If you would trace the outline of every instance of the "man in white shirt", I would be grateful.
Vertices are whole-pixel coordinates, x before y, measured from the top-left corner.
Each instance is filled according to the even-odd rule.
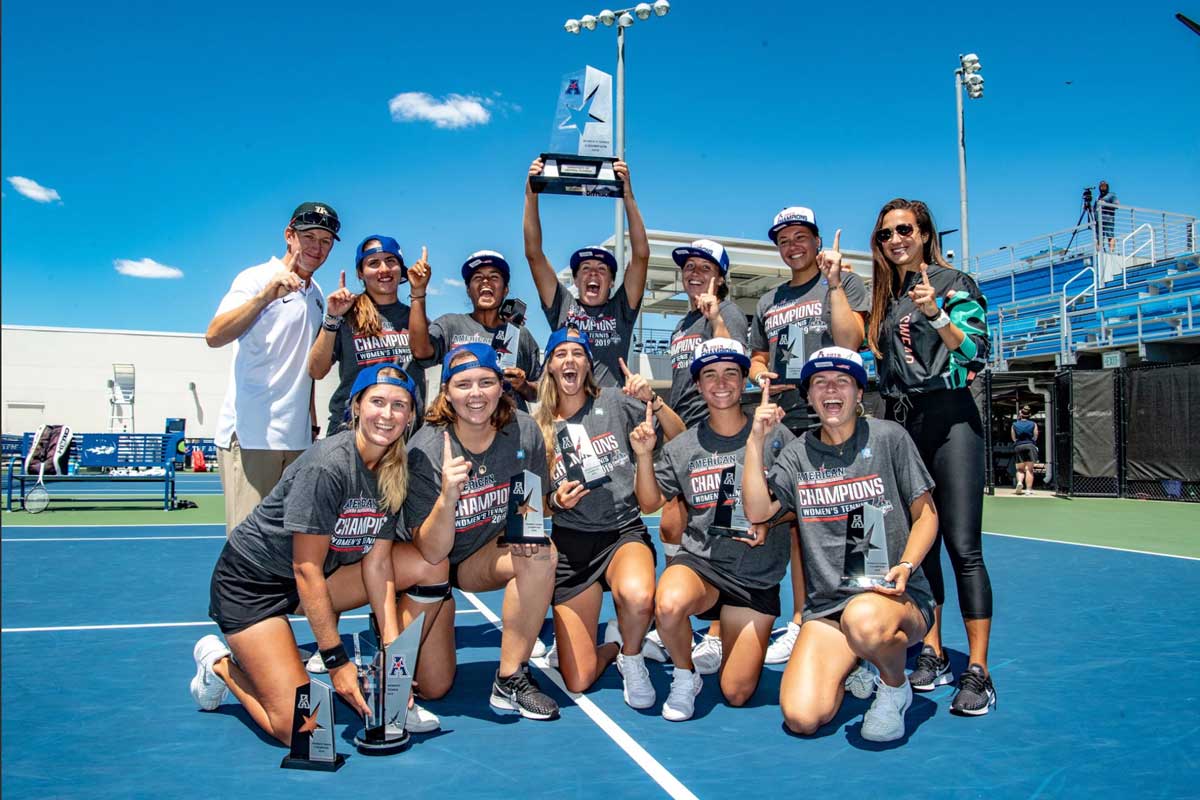
[[[284,233],[288,249],[282,261],[274,256],[268,262],[247,268],[234,279],[207,330],[206,341],[214,349],[234,342],[234,357],[228,387],[217,424],[215,439],[224,494],[227,532],[243,520],[274,487],[286,467],[308,447],[315,433],[314,385],[307,371],[307,354],[322,321],[324,305],[323,293],[312,277],[329,256],[341,224],[332,206],[309,202],[297,206]]]

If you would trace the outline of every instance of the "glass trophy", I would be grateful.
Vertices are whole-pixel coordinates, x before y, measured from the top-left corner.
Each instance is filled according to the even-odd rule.
[[[540,154],[544,164],[542,175],[530,177],[530,187],[534,193],[544,193],[608,197],[623,197],[625,184],[617,177],[613,168],[612,76],[595,68],[589,66],[563,77],[552,130],[550,151]]]
[[[784,382],[796,384],[800,383],[802,370],[807,358],[805,351],[805,335],[801,325],[792,322],[780,331],[776,354],[776,372]]]
[[[354,635],[355,660],[364,697],[370,712],[364,719],[364,729],[355,736],[354,742],[360,753],[368,755],[387,755],[404,749],[410,744],[410,736],[404,727],[408,709],[408,701],[416,671],[419,643],[424,617],[422,612],[388,647],[367,653],[361,648],[359,633]]]
[[[516,368],[517,364],[517,353],[519,345],[520,327],[510,322],[504,323],[494,334],[491,346],[497,352],[500,369]]]
[[[345,756],[336,752],[332,688],[318,680],[312,680],[307,684],[297,687],[295,694],[291,741],[289,751],[280,764],[281,768],[323,771],[336,771],[345,763]]]
[[[558,429],[556,437],[556,446],[565,466],[567,481],[577,481],[588,489],[593,489],[608,480],[607,472],[599,458],[584,426],[580,424],[566,424]]]
[[[543,505],[544,501],[541,477],[527,469],[511,477],[506,531],[497,540],[500,546],[515,544],[529,544],[548,545],[550,540],[545,531]]]
[[[745,515],[740,496],[741,478],[741,465],[733,465],[724,468],[721,474],[719,489],[714,515],[713,525],[709,532],[715,535],[744,538],[748,536],[750,524]]]
[[[880,509],[870,504],[865,504],[850,511],[847,517],[847,526],[843,575],[839,588],[846,590],[865,590],[877,585],[894,589],[894,583],[885,579],[890,569],[884,515]]]

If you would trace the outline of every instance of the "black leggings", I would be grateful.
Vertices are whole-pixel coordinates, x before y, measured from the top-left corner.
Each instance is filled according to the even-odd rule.
[[[936,484],[933,495],[939,522],[937,539],[921,565],[937,605],[944,604],[945,591],[940,554],[943,539],[955,573],[961,613],[964,619],[987,619],[992,617],[992,590],[982,551],[982,517],[984,482],[984,441],[979,413],[969,390],[960,389],[910,397],[907,409],[897,401],[888,399],[886,417],[900,421],[909,432]]]

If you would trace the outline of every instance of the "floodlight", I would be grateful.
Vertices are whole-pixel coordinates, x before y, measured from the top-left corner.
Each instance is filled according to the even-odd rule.
[[[579,20],[582,27],[590,31],[595,30],[597,22],[596,17],[590,14],[584,16]]]
[[[978,72],[981,68],[981,63],[976,53],[970,53],[960,57],[960,62],[963,69],[968,73],[973,73]]]
[[[647,20],[653,12],[651,5],[649,3],[641,2],[635,7],[634,12],[638,19],[643,20]]]
[[[608,9],[604,9],[597,15],[600,22],[606,26],[612,26],[616,18],[616,16],[612,10]]]
[[[580,31],[580,21],[576,19],[572,18],[567,20],[563,27],[565,31],[572,34],[578,34]]]
[[[666,0],[657,0],[653,4],[653,11],[658,16],[664,16],[670,11],[670,3]]]
[[[619,16],[618,23],[619,27],[624,28],[631,26],[635,21],[633,16],[627,11],[625,11]]]

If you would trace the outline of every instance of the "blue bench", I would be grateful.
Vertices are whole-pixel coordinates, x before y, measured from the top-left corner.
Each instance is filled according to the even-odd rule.
[[[176,480],[175,457],[182,452],[184,437],[182,433],[158,434],[102,433],[84,433],[74,435],[67,457],[78,466],[75,474],[44,476],[44,483],[81,481],[96,482],[154,482],[163,484],[163,510],[172,510],[176,503]],[[20,455],[9,458],[7,472],[7,511],[14,511],[14,488],[18,486],[18,505],[23,506],[27,484],[36,485],[38,478],[24,473],[24,460],[32,446],[34,434],[26,432],[22,438]],[[112,470],[131,470],[144,468],[162,470],[154,473],[125,473]]]

